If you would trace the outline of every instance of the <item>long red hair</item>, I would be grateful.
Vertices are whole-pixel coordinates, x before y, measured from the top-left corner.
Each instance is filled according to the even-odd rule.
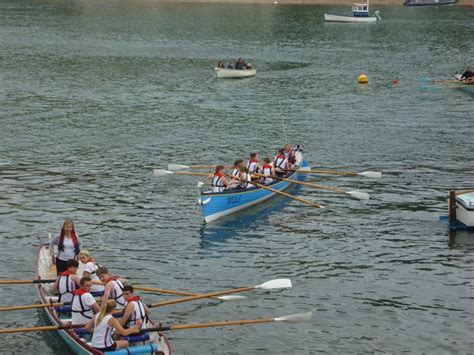
[[[74,223],[72,219],[67,218],[64,222],[60,233],[58,245],[58,249],[63,252],[64,248],[65,228],[64,228],[66,224],[70,224],[72,226],[71,237],[75,250],[75,254],[76,256],[79,252],[79,245],[77,236],[74,227]]]

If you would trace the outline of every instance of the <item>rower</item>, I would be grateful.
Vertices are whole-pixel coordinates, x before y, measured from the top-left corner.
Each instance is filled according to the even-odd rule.
[[[282,176],[286,174],[286,173],[289,169],[289,165],[288,160],[284,153],[284,149],[279,149],[278,153],[273,162],[276,173],[280,176]]]
[[[139,332],[141,323],[139,320],[132,328],[124,329],[116,318],[114,318],[112,314],[116,308],[117,304],[115,301],[110,299],[105,301],[101,306],[99,313],[94,318],[89,321],[85,327],[89,332],[93,332],[91,346],[97,350],[104,352],[114,351],[120,349],[129,347],[129,342],[126,340],[114,340],[113,337],[114,332],[124,336]]]
[[[260,178],[252,176],[252,174],[261,172],[262,171],[261,166],[259,163],[259,158],[258,153],[251,153],[250,156],[250,158],[247,162],[246,166],[252,178],[252,180],[257,180]]]
[[[94,293],[94,296],[101,296],[104,290],[104,286],[97,284],[101,282],[96,273],[96,271],[100,266],[92,256],[88,250],[83,249],[79,252],[78,257],[80,262],[84,264],[83,277],[91,277],[93,284],[91,290],[92,293]]]
[[[275,176],[275,171],[274,167],[271,163],[271,161],[269,157],[265,157],[264,159],[264,163],[265,163],[262,167],[262,173],[265,177],[261,177],[261,182],[264,184],[268,184],[272,183],[274,179],[273,180],[272,176]]]
[[[79,287],[80,281],[76,274],[79,265],[77,261],[73,259],[69,259],[66,264],[67,270],[60,273],[57,278],[51,289],[52,292],[59,292],[58,302],[67,303],[71,303],[73,296],[72,292],[78,287]]]
[[[241,166],[240,171],[240,184],[236,187],[239,189],[247,189],[255,186],[250,183],[247,181],[251,181],[251,176],[248,170],[245,166]]]
[[[72,320],[72,324],[84,324],[88,322],[93,319],[94,315],[100,311],[100,308],[96,301],[90,292],[92,285],[90,277],[85,276],[80,279],[80,288],[73,291],[73,295],[71,304]]]
[[[231,174],[232,178],[231,182],[230,183],[230,188],[235,188],[239,185],[240,175],[240,168],[245,165],[244,164],[242,159],[238,159],[234,161],[234,163]]]
[[[218,165],[217,167],[216,165],[215,173],[209,176],[212,180],[211,179],[212,192],[216,193],[224,191],[229,185],[229,183],[226,178],[225,175],[224,170],[224,166],[220,165]]]
[[[133,287],[130,285],[126,285],[123,289],[123,296],[127,303],[123,316],[119,321],[121,325],[125,328],[130,328],[134,326],[138,322],[136,321],[141,321],[141,329],[146,328],[148,319],[151,312],[149,308],[142,302],[139,296],[135,296]]]
[[[118,277],[109,275],[109,270],[105,267],[99,267],[96,271],[96,273],[101,282],[103,282],[105,285],[104,293],[101,299],[101,303],[106,303],[108,299],[114,299],[117,303],[117,309],[120,310],[124,309],[126,305],[126,302],[123,296],[123,291],[124,284],[128,284],[128,280],[121,278],[119,279]]]

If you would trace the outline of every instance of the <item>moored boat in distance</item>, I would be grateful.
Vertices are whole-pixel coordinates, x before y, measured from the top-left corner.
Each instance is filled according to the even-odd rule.
[[[218,78],[243,78],[255,76],[257,71],[256,69],[239,69],[221,68],[215,67],[214,69],[216,73]]]
[[[132,345],[127,348],[111,352],[107,352],[107,354],[134,354],[145,353],[159,355],[171,355],[171,347],[166,337],[161,332],[149,332],[149,340],[147,336],[139,335],[127,337]],[[91,354],[98,355],[103,353],[93,348],[90,344],[90,339],[86,339],[90,335],[78,335],[82,333],[72,329],[62,329],[56,331],[70,349],[72,353],[79,354]],[[40,246],[37,262],[36,275],[36,279],[56,279],[56,270],[51,258],[49,250],[49,245],[45,244]],[[49,307],[43,308],[50,323],[55,326],[66,326],[71,320],[70,313],[62,312],[62,307]],[[36,286],[42,304],[49,304],[56,302],[58,298],[50,293],[50,289],[48,285],[38,284]],[[81,269],[78,269],[78,275],[80,275]],[[150,322],[152,327],[154,323]]]
[[[454,224],[455,228],[457,223],[461,223],[463,227],[470,229],[474,228],[474,188],[473,190],[455,191],[450,191],[450,196],[448,201],[449,211],[449,218],[450,224]]]
[[[445,6],[457,4],[458,0],[405,0],[404,3],[405,6]]]
[[[352,16],[344,16],[340,15],[324,14],[325,21],[330,22],[344,22],[365,23],[375,22],[382,19],[379,15],[379,11],[375,11],[373,16],[369,16],[369,2],[363,4],[352,4]]]
[[[198,204],[202,206],[205,222],[208,223],[217,219],[245,209],[268,199],[277,194],[264,188],[256,187],[245,189],[232,189],[221,192],[202,191],[202,183],[198,183]],[[285,178],[292,179],[298,179],[298,173],[296,170],[310,170],[308,163],[303,157],[303,152],[298,147],[295,152],[296,157],[295,171],[290,172]],[[288,188],[292,183],[285,181],[277,180],[265,186],[275,190],[282,191]]]

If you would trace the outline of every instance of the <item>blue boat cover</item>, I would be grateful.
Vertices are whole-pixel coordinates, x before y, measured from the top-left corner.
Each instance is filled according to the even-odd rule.
[[[146,353],[153,354],[157,352],[158,350],[157,344],[154,343],[145,345],[138,346],[134,346],[119,350],[110,352],[105,352],[105,354],[123,355],[136,354],[141,354]]]

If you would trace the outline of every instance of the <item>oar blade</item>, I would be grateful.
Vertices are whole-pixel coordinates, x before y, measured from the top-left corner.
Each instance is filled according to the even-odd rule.
[[[161,169],[154,169],[153,174],[156,176],[164,176],[174,174],[172,171]]]
[[[311,320],[312,316],[312,312],[306,312],[308,313],[296,314],[291,315],[275,318],[274,317],[274,321],[277,322],[281,321],[282,322],[294,323],[307,322]]]
[[[368,200],[370,199],[370,195],[367,193],[362,192],[358,191],[347,191],[346,193],[352,197],[356,198],[357,199],[364,200]]]
[[[292,284],[290,279],[274,279],[261,284],[257,286],[255,286],[255,288],[267,290],[273,289],[286,288],[291,288]]]
[[[234,295],[226,295],[222,296],[220,296],[216,297],[220,300],[227,301],[237,301],[242,300],[247,298],[246,296]]]
[[[191,167],[187,165],[175,164],[168,164],[168,170],[175,171],[183,170],[186,169],[190,169]]]
[[[382,174],[381,172],[369,171],[365,171],[367,172],[362,172],[357,174],[359,175],[370,178],[382,178]]]

